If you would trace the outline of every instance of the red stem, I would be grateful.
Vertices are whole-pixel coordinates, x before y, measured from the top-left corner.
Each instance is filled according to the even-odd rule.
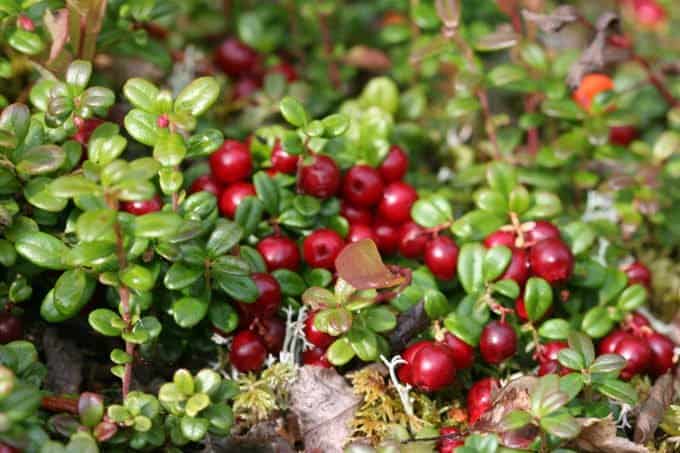
[[[663,81],[655,74],[651,67],[650,63],[644,58],[639,55],[634,54],[632,59],[642,66],[645,70],[647,74],[649,82],[653,85],[671,107],[674,107],[680,105],[680,101],[674,97]]]
[[[52,412],[59,413],[66,412],[78,415],[78,400],[70,397],[60,396],[44,396],[41,401],[41,407],[46,410]]]

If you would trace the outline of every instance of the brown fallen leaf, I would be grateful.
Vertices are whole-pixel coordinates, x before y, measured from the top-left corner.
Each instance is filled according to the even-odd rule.
[[[616,426],[612,418],[610,417],[604,419],[596,418],[576,418],[582,428],[579,436],[570,443],[580,451],[596,453],[649,453],[649,449],[642,445],[637,444],[623,437],[617,437],[616,432]]]
[[[429,324],[430,320],[425,310],[423,300],[398,316],[397,321],[397,326],[389,335],[388,339],[393,353],[398,353],[404,350],[413,337],[418,333],[423,331]]]
[[[550,14],[543,14],[534,12],[526,9],[522,10],[522,14],[525,19],[526,20],[535,24],[543,31],[547,33],[559,32],[564,26],[577,20],[578,18],[578,14],[575,8],[570,5],[563,5],[556,8]]]
[[[44,19],[44,23],[51,37],[52,41],[50,49],[49,57],[46,63],[48,66],[55,62],[60,55],[65,51],[65,46],[69,38],[69,16],[67,8],[63,8],[52,12],[49,9],[45,11]]]
[[[356,45],[350,49],[344,58],[345,63],[351,66],[364,70],[374,72],[381,72],[390,69],[392,65],[389,57],[383,51],[363,45]]]
[[[406,279],[402,276],[391,272],[383,262],[376,245],[371,239],[364,239],[357,242],[345,246],[335,260],[335,265],[339,278],[345,280],[353,287],[359,290],[370,289],[392,288],[402,284]]]
[[[653,436],[667,409],[673,400],[674,392],[673,378],[671,373],[666,373],[657,379],[650,391],[647,399],[641,406],[639,414],[635,425],[634,438],[635,442],[644,444]]]
[[[333,369],[328,369],[312,366],[304,366],[299,369],[298,376],[290,391],[290,408],[298,419],[305,446],[305,451],[319,450],[325,453],[341,453],[344,445],[350,437],[351,433],[349,425],[361,400],[353,391],[344,378]]]

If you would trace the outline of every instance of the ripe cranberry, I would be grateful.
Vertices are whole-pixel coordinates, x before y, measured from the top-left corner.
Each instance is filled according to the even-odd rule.
[[[354,165],[346,174],[343,183],[343,198],[351,204],[361,207],[371,207],[379,202],[383,193],[383,183],[379,173],[377,170],[367,165]]]
[[[454,453],[455,449],[460,446],[464,445],[464,441],[458,430],[454,427],[442,427],[439,431],[440,436],[444,436],[439,439],[437,446],[438,448],[438,453]]]
[[[305,326],[304,330],[305,336],[308,341],[315,346],[324,350],[336,339],[334,337],[324,332],[318,330],[314,325],[314,320],[316,316],[317,312],[314,312],[309,315],[305,321]]]
[[[234,218],[239,204],[246,198],[250,196],[256,196],[256,192],[254,187],[251,183],[243,182],[236,182],[227,187],[222,193],[219,200],[219,209],[223,216],[230,218]]]
[[[427,343],[415,355],[411,364],[411,376],[414,386],[426,391],[434,391],[439,390],[453,383],[456,371],[453,357],[448,347],[442,344],[431,342]]]
[[[227,75],[234,76],[253,71],[258,62],[258,56],[257,52],[244,43],[234,38],[228,38],[222,42],[215,52],[215,62]]]
[[[456,336],[446,331],[442,344],[446,345],[450,350],[453,357],[456,369],[465,369],[471,367],[474,362],[474,348]]]
[[[399,247],[400,239],[400,233],[399,228],[391,224],[381,221],[376,221],[373,228],[376,239],[376,243],[381,254],[388,255],[396,253]]]
[[[399,181],[404,177],[408,169],[409,163],[409,159],[405,152],[400,147],[393,145],[387,155],[378,169],[383,180],[388,183]]]
[[[397,370],[398,377],[401,382],[413,385],[412,367],[411,366],[416,355],[422,348],[431,343],[431,342],[423,340],[412,344],[405,349],[401,355],[406,363],[401,365]]]
[[[283,61],[278,64],[274,66],[270,69],[270,73],[277,73],[283,75],[290,84],[298,79],[298,75],[296,69],[288,62]]]
[[[638,135],[637,130],[632,126],[614,126],[610,127],[609,134],[609,141],[611,144],[625,147],[629,145],[632,141],[636,139]]]
[[[363,224],[351,224],[350,227],[347,238],[347,242],[352,243],[357,242],[363,239],[369,239],[376,243],[377,239],[373,230],[370,226]]]
[[[480,352],[483,358],[487,363],[494,364],[498,364],[514,355],[517,349],[517,337],[513,328],[506,323],[497,321],[492,321],[485,326],[481,334],[480,341]]]
[[[191,185],[189,191],[191,194],[202,191],[206,191],[212,193],[219,198],[222,188],[218,181],[210,174],[207,174],[197,177]]]
[[[529,275],[529,268],[527,254],[524,249],[513,249],[512,251],[511,260],[502,276],[498,279],[510,279],[515,281],[520,286],[524,285]]]
[[[283,148],[278,140],[277,140],[272,150],[271,158],[272,168],[279,172],[287,174],[294,174],[297,170],[299,160],[299,156],[288,154]]]
[[[292,239],[282,236],[269,236],[260,241],[257,246],[257,250],[262,256],[267,266],[267,271],[272,272],[278,269],[287,269],[293,271],[297,271],[300,263],[300,256],[297,244]]]
[[[265,345],[258,335],[248,330],[243,330],[234,335],[229,356],[231,364],[240,372],[249,372],[259,370],[263,365],[267,355],[267,351]]]
[[[340,180],[341,176],[339,168],[333,159],[327,156],[316,155],[312,164],[303,166],[300,175],[299,185],[304,193],[320,198],[328,198],[336,194],[340,186]]]
[[[651,350],[652,355],[652,359],[649,364],[649,370],[650,374],[656,377],[665,373],[672,368],[673,364],[674,348],[674,344],[668,337],[656,332],[654,332],[645,338]]]
[[[502,245],[506,246],[510,248],[514,248],[516,236],[514,232],[510,231],[497,230],[489,235],[485,238],[484,243],[485,247],[490,248],[495,246]]]
[[[373,217],[370,211],[364,208],[360,208],[343,201],[341,205],[340,213],[347,219],[350,224],[361,224],[370,225],[373,221]]]
[[[277,354],[281,351],[285,337],[286,325],[282,319],[276,317],[257,319],[251,326],[251,330],[260,336],[268,352],[273,354]]]
[[[621,355],[627,362],[625,367],[620,374],[623,379],[630,379],[633,375],[644,373],[648,368],[651,362],[652,358],[651,348],[645,340],[632,336],[627,336],[618,343],[615,349],[615,353]]]
[[[414,222],[407,222],[399,230],[400,241],[399,239],[399,251],[401,255],[407,258],[415,259],[421,257],[425,250],[426,245],[428,241],[428,237],[422,227]]]
[[[655,0],[634,0],[633,4],[633,8],[637,22],[642,25],[650,27],[653,27],[658,25],[665,21],[666,17],[666,12],[662,5],[661,5]]]
[[[232,87],[232,99],[235,101],[243,101],[248,99],[261,88],[262,85],[259,79],[251,76],[244,76],[237,79],[234,83]]]
[[[76,141],[82,145],[86,147],[92,134],[104,121],[100,119],[95,118],[89,119],[84,119],[79,117],[75,117],[74,122],[77,129],[75,134],[71,137]]]
[[[223,183],[233,183],[242,180],[244,180],[250,176],[252,169],[252,159],[251,154],[247,146],[243,143],[233,140],[226,140],[221,147],[210,156],[210,166],[213,174],[217,180]]]
[[[486,412],[491,408],[492,402],[492,392],[500,385],[497,379],[491,377],[487,377],[476,382],[471,388],[468,393],[467,402],[468,416],[469,424],[473,424]]]
[[[418,198],[417,193],[413,187],[400,181],[391,183],[385,188],[382,199],[380,202],[378,210],[379,215],[386,220],[393,223],[402,223],[410,220],[411,207]]]
[[[320,229],[313,232],[303,240],[303,258],[308,265],[315,268],[324,268],[328,270],[334,270],[334,265],[335,259],[344,246],[344,242],[341,236],[335,231],[328,229]]]
[[[253,319],[257,318],[264,319],[272,317],[276,314],[281,302],[281,291],[279,283],[274,277],[269,274],[263,273],[253,273],[252,278],[257,287],[259,295],[255,302],[252,303],[238,302],[238,306],[245,315],[246,318]]]
[[[561,234],[559,230],[555,225],[550,222],[546,221],[535,221],[532,229],[525,234],[525,238],[527,242],[534,244],[547,239],[561,239]]]
[[[570,250],[561,240],[553,238],[541,241],[537,243],[531,248],[530,255],[530,263],[533,274],[544,279],[551,284],[555,284],[562,283],[569,279],[572,273],[574,264],[574,260]]]
[[[528,314],[526,310],[526,306],[524,300],[522,296],[520,296],[516,299],[515,304],[515,312],[518,318],[523,322],[529,321],[528,320]]]
[[[598,346],[598,355],[611,354],[616,353],[616,349],[618,345],[623,339],[628,338],[630,334],[622,330],[616,330],[611,332],[605,337],[601,340]]]
[[[539,366],[538,375],[543,376],[547,374],[556,373],[563,375],[570,371],[562,368],[558,361],[558,355],[561,350],[569,347],[567,343],[562,341],[552,341],[543,345],[540,356],[538,357],[539,361]]]
[[[0,314],[0,344],[5,344],[23,338],[23,324],[22,319],[7,312]]]
[[[649,327],[650,325],[649,320],[645,316],[638,312],[634,312],[627,315],[624,322],[624,330],[630,331],[634,333],[639,332],[642,327]]]
[[[628,278],[628,282],[630,285],[637,284],[641,284],[647,288],[651,288],[651,273],[647,266],[637,260],[627,266],[623,270]]]
[[[331,368],[332,366],[327,358],[325,349],[317,347],[303,351],[302,356],[302,360],[304,365],[316,366],[324,368]]]
[[[447,236],[439,236],[426,243],[424,254],[424,262],[431,272],[438,278],[444,280],[448,280],[453,278],[456,272],[458,255],[459,249],[454,240]]]
[[[140,216],[148,213],[160,211],[162,207],[162,199],[157,195],[152,198],[147,200],[124,202],[121,203],[121,208],[125,211],[136,216]]]

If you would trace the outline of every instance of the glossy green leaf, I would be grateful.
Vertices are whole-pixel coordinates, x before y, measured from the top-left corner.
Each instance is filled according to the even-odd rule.
[[[457,268],[458,276],[462,286],[468,294],[477,292],[482,290],[484,283],[484,262],[486,251],[482,245],[477,243],[467,243],[461,247],[459,255]]]
[[[524,298],[527,314],[530,320],[537,321],[541,319],[549,309],[551,307],[553,300],[553,294],[551,285],[541,278],[536,277],[532,277],[527,281],[524,293]]]
[[[18,254],[34,264],[41,267],[54,270],[59,270],[64,268],[62,261],[62,257],[66,254],[68,250],[64,243],[55,237],[43,232],[34,232],[34,233],[23,235],[16,241],[15,246]]]
[[[187,111],[196,116],[203,114],[214,104],[218,97],[220,92],[220,88],[215,78],[211,77],[201,77],[193,81],[180,92],[177,97],[174,106],[176,111]]]

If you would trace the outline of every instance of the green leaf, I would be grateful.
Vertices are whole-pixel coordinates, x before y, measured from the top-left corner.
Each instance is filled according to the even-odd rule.
[[[540,105],[543,113],[551,117],[570,120],[580,120],[584,118],[585,114],[581,108],[576,103],[569,99],[547,99]]]
[[[66,175],[55,179],[50,185],[49,189],[54,196],[65,198],[72,198],[89,194],[96,195],[100,193],[100,188],[96,183],[87,179],[81,175]]]
[[[114,312],[112,310],[100,308],[94,310],[89,314],[88,319],[90,325],[94,330],[103,335],[112,337],[119,336],[122,331],[122,327],[118,327],[125,324],[120,317]]]
[[[113,161],[121,155],[127,146],[127,140],[119,134],[119,126],[113,123],[104,123],[97,127],[91,136],[88,145],[88,158],[99,165],[106,165]]]
[[[478,292],[483,289],[484,281],[484,261],[486,252],[483,246],[478,243],[467,243],[462,246],[459,255],[457,268],[458,276],[462,286],[468,294]]]
[[[277,215],[279,212],[279,193],[277,184],[269,175],[261,171],[254,175],[253,180],[257,195],[262,202],[265,210],[272,215]]]
[[[500,162],[493,162],[487,166],[486,177],[487,181],[491,188],[507,197],[518,183],[518,177],[515,168],[508,164]]]
[[[475,210],[469,212],[462,217],[455,221],[451,228],[451,230],[455,235],[464,240],[481,240],[505,224],[505,220],[498,216],[489,212],[480,210]]]
[[[83,392],[78,399],[78,413],[81,423],[87,427],[93,427],[100,422],[104,414],[104,405],[102,396],[88,392]]]
[[[209,425],[208,420],[203,418],[196,418],[188,416],[184,416],[181,418],[180,425],[182,434],[188,439],[195,442],[199,442],[206,435]]]
[[[603,286],[599,289],[599,303],[602,305],[607,304],[615,299],[623,291],[627,284],[628,280],[627,276],[622,270],[615,268],[609,268],[606,279]]]
[[[452,98],[446,105],[446,114],[451,118],[456,119],[464,117],[480,110],[481,105],[477,97],[467,96]]]
[[[29,234],[23,235],[16,241],[15,246],[18,254],[34,264],[41,267],[54,270],[59,270],[64,268],[62,261],[62,257],[66,255],[68,248],[58,239],[46,233],[40,232],[34,232]]]
[[[97,210],[87,211],[81,214],[76,222],[76,232],[80,240],[84,242],[89,242],[99,240],[106,238],[112,237],[114,232],[113,225],[116,219],[116,211],[109,209],[99,209]]]
[[[164,284],[168,289],[175,290],[180,290],[188,287],[198,280],[203,275],[205,270],[203,268],[195,266],[191,266],[181,262],[175,262],[170,267],[164,277]]]
[[[606,335],[613,327],[614,323],[610,318],[606,308],[607,307],[597,306],[587,311],[582,321],[581,327],[584,332],[593,338],[600,338]]]
[[[256,228],[262,217],[264,210],[264,205],[258,198],[250,196],[242,200],[237,209],[235,216],[235,221],[240,225],[243,230],[245,235],[251,234]]]
[[[30,180],[24,188],[24,196],[30,204],[38,208],[51,212],[59,212],[63,210],[68,202],[68,199],[54,196],[49,189],[51,181],[49,178],[38,177]]]
[[[592,364],[590,368],[591,373],[615,373],[618,375],[623,369],[626,365],[626,361],[621,355],[617,354],[603,354],[598,357]]]
[[[560,364],[567,368],[575,370],[581,370],[586,368],[585,362],[583,356],[578,352],[572,349],[564,349],[558,352],[558,360]]]
[[[132,264],[120,271],[119,276],[121,281],[127,286],[137,291],[142,292],[148,291],[153,288],[155,281],[153,276],[150,270],[143,266],[134,264]]]
[[[566,340],[571,330],[571,326],[566,320],[558,318],[554,318],[546,321],[542,324],[538,331],[539,335],[545,338],[556,340]]]
[[[361,315],[367,326],[369,328],[373,331],[379,333],[391,331],[397,326],[397,319],[394,313],[386,306],[373,306],[362,310]]]
[[[326,355],[330,363],[336,366],[341,366],[347,363],[355,356],[355,352],[347,338],[343,336],[333,342],[326,352]]]
[[[332,114],[322,119],[322,121],[325,131],[325,136],[330,137],[336,137],[342,135],[346,132],[350,125],[350,120],[346,115],[342,114]]]
[[[498,191],[486,189],[479,189],[474,195],[475,202],[478,208],[484,211],[487,211],[496,215],[501,216],[505,215],[508,211],[508,203],[506,197]]]
[[[210,398],[205,394],[201,393],[197,393],[190,397],[185,406],[185,413],[191,417],[195,417],[199,413],[210,405]]]
[[[462,316],[456,313],[450,313],[444,321],[445,327],[452,333],[473,347],[478,345],[484,325],[468,317]]]
[[[212,324],[223,332],[227,334],[235,330],[238,325],[239,320],[239,316],[231,305],[224,302],[212,301],[210,304],[208,315]]]
[[[596,390],[609,398],[634,406],[637,404],[638,394],[636,390],[631,384],[615,379],[607,379],[602,382],[596,383],[595,386]]]
[[[219,148],[224,143],[224,136],[220,130],[214,129],[205,129],[196,133],[189,137],[186,144],[187,148],[186,158],[207,157]]]
[[[218,83],[214,77],[202,77],[193,81],[180,92],[177,97],[175,103],[175,111],[188,111],[194,116],[198,116],[204,113],[214,104],[218,97],[220,92],[220,88]]]
[[[514,300],[518,298],[520,293],[520,288],[518,284],[514,280],[510,279],[505,279],[496,282],[490,285],[490,287],[494,293],[497,293]]]
[[[427,199],[420,199],[413,204],[411,211],[411,215],[414,221],[425,228],[432,228],[447,223],[453,219],[453,214],[449,202],[444,198],[437,196],[433,196]]]
[[[281,114],[287,122],[296,127],[301,127],[307,124],[308,120],[307,114],[301,103],[295,99],[289,96],[287,96],[281,100],[280,106]]]
[[[511,250],[507,246],[499,245],[501,246],[496,246],[486,251],[483,265],[485,281],[489,282],[494,280],[501,276],[505,271],[509,264],[512,256]]]
[[[94,292],[96,284],[94,278],[90,276],[80,269],[73,269],[65,272],[60,276],[55,285],[53,295],[55,308],[64,315],[71,317],[77,315],[84,306],[88,303]]]
[[[595,240],[595,233],[589,225],[583,222],[572,222],[563,229],[563,231],[566,236],[567,240],[571,247],[571,250],[574,255],[578,255],[587,251],[591,247]]]
[[[243,231],[239,225],[225,219],[219,219],[216,224],[206,244],[206,251],[213,257],[217,257],[225,254],[232,250],[239,242],[243,236]]]
[[[522,410],[516,410],[513,410],[506,414],[501,422],[501,429],[504,431],[509,431],[518,429],[524,427],[532,421],[532,418],[530,414]]]
[[[314,321],[314,326],[319,330],[327,333],[333,336],[338,336],[348,331],[352,325],[352,315],[348,310],[343,307],[338,308],[333,308],[325,309],[316,314]]]
[[[253,280],[248,276],[243,276],[223,273],[225,274],[214,275],[214,280],[218,288],[233,298],[241,302],[248,303],[254,302],[259,297],[259,292]]]
[[[369,329],[353,326],[347,333],[346,337],[348,340],[352,348],[360,359],[366,362],[375,361],[378,357],[378,347],[376,335]]]
[[[287,269],[278,269],[272,272],[272,274],[279,284],[284,295],[294,297],[298,297],[302,295],[307,287],[303,279],[299,274]]]
[[[15,28],[9,35],[7,42],[8,44],[18,51],[28,55],[38,55],[44,48],[44,44],[39,35],[33,32],[30,32],[20,28]]]
[[[553,297],[552,287],[544,279],[536,277],[531,277],[527,282],[524,294],[525,303],[527,314],[530,320],[537,321],[542,318],[552,305]]]
[[[568,341],[570,348],[576,351],[582,355],[586,367],[590,365],[593,361],[595,356],[595,352],[592,340],[587,336],[580,332],[576,331],[572,331],[568,337]]]
[[[570,415],[566,413],[560,413],[562,414],[553,415],[542,418],[540,422],[541,427],[549,433],[557,437],[565,439],[571,439],[576,437],[580,431],[580,427],[576,420]]]
[[[40,175],[50,173],[60,168],[65,163],[66,157],[65,153],[62,148],[55,145],[41,145],[29,149],[21,154],[20,159],[16,166],[17,171],[21,174],[28,175]]]
[[[159,211],[135,217],[135,235],[139,237],[152,239],[172,237],[178,230],[183,222],[181,217],[177,214],[173,212]]]
[[[160,129],[158,132],[153,151],[153,156],[162,166],[169,167],[173,167],[179,165],[186,155],[186,147],[183,139],[181,135],[175,132],[169,132],[165,129]]]
[[[617,304],[618,308],[624,311],[632,311],[644,305],[647,299],[647,289],[640,284],[635,284],[630,286],[623,291],[619,297]]]
[[[441,291],[429,288],[425,292],[423,298],[425,311],[430,319],[439,319],[445,316],[450,312],[451,308],[445,295]]]
[[[584,386],[583,374],[576,372],[578,373],[570,373],[564,376],[560,377],[559,385],[560,391],[568,395],[570,400],[573,399],[580,393]]]
[[[133,109],[124,117],[124,124],[127,131],[134,139],[143,144],[150,146],[154,146],[158,138],[159,129],[156,123],[156,116],[139,109]]]
[[[159,90],[153,83],[141,78],[132,78],[127,81],[123,87],[123,92],[125,96],[132,105],[137,108],[147,112],[154,112],[155,110],[156,99],[159,94]]]
[[[90,87],[84,91],[80,97],[80,108],[85,109],[86,108],[96,112],[106,112],[115,102],[115,94],[110,89],[103,87]]]
[[[556,195],[550,192],[540,191],[535,191],[533,194],[533,205],[529,210],[524,213],[523,217],[529,219],[548,218],[553,217],[562,211],[562,206],[560,198]]]

